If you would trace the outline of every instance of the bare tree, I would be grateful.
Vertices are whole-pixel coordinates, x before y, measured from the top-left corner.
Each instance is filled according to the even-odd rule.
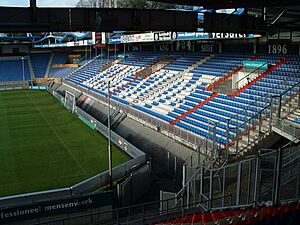
[[[171,8],[175,8],[175,5],[162,3],[155,2],[151,1],[143,0],[127,0],[123,1],[119,0],[119,7],[133,8],[144,9],[162,9]]]
[[[101,8],[108,7],[112,8],[113,7],[124,8],[128,8],[147,9],[158,9],[175,8],[175,5],[162,3],[155,2],[144,0],[79,0],[77,4],[77,7],[96,7]]]
[[[76,6],[79,7],[96,7],[98,8],[109,7],[109,1],[111,0],[79,0]]]

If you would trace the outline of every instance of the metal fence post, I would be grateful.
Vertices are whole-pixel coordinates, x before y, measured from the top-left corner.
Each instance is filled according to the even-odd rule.
[[[270,102],[271,100],[270,107],[270,113],[269,128],[269,132],[273,131],[272,130],[272,126],[273,114],[273,104],[274,102],[272,97],[271,99]]]
[[[203,190],[203,177],[204,169],[203,165],[201,165],[201,169],[199,170],[200,172],[200,187],[199,194],[200,198],[199,196],[199,202],[203,201],[202,200]]]
[[[298,159],[297,167],[299,168],[297,168],[298,174],[297,178],[296,191],[297,189],[296,196],[294,197],[299,198],[300,196],[300,160]]]
[[[280,197],[280,189],[281,183],[280,185],[281,179],[282,161],[282,150],[283,149],[279,148],[276,153],[276,172],[274,190],[275,188],[274,193],[273,204],[275,204],[279,203]]]
[[[255,175],[254,184],[253,194],[254,206],[258,205],[257,204],[258,196],[258,186],[260,182],[259,179],[259,165],[260,161],[259,154],[256,159]]]
[[[213,192],[213,171],[214,170],[210,169],[210,177],[209,192],[209,199],[212,200]],[[212,206],[211,205],[212,202],[209,202],[208,210],[209,209],[210,210]]]
[[[250,194],[251,192],[250,193],[251,186],[250,188],[251,182],[251,174],[252,164],[252,160],[251,158],[248,162],[248,179],[247,183],[248,181],[247,190],[247,204],[249,204],[250,198]]]
[[[168,173],[170,176],[170,153],[171,152],[167,151],[167,167]]]
[[[238,206],[240,202],[240,197],[241,189],[240,191],[241,187],[241,164],[243,163],[239,162],[238,164],[237,179],[237,185],[236,200],[236,205]]]
[[[229,130],[230,128],[229,123],[230,119],[227,119],[227,136],[226,140],[227,138],[226,143],[226,147],[225,158],[227,159],[229,154],[229,150],[230,142],[229,137],[230,133]]]
[[[247,137],[249,138],[247,138],[248,144],[249,147],[250,143],[250,134],[252,129],[251,128],[251,121],[249,118],[248,129],[248,133]],[[251,149],[251,146],[250,147]]]
[[[247,118],[247,111],[245,108],[244,113],[244,129],[246,132]]]
[[[222,202],[222,207],[224,207],[225,199],[224,198],[225,194],[225,190],[226,178],[226,167],[224,167],[223,170],[223,178],[222,187],[223,185],[222,190],[222,197],[223,195]]]
[[[174,156],[174,181],[176,179],[177,175],[177,158],[178,157]]]
[[[216,150],[216,125],[217,127],[216,122],[214,122],[213,135],[213,154]]]
[[[297,101],[298,104],[296,105],[300,106],[300,88],[298,86],[298,103]]]
[[[279,106],[278,104],[278,110],[277,117],[280,118],[281,117],[281,113],[282,101],[282,95],[280,95],[279,98],[279,104],[278,102]]]
[[[238,152],[239,142],[239,133],[238,126],[236,126],[236,158],[238,156]]]
[[[190,182],[188,182],[187,185],[187,192],[186,190],[187,194],[186,192],[187,202],[186,204],[189,208],[190,202]]]
[[[259,115],[258,121],[259,119],[258,123],[259,127],[259,136],[261,132],[262,120],[262,112],[260,111],[258,117]]]

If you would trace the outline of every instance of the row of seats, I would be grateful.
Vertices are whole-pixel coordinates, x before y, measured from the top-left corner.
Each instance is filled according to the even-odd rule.
[[[31,57],[32,67],[36,78],[41,78],[45,76],[46,71],[48,64],[50,56],[50,53],[33,53],[35,54],[31,54]]]
[[[115,99],[125,104],[130,104],[138,110],[157,118],[165,122],[169,123],[182,115],[210,96],[212,92],[204,90],[215,77],[223,76],[230,72],[238,66],[240,66],[243,60],[254,57],[250,55],[234,54],[220,54],[212,55],[197,53],[189,53],[185,54],[179,53],[173,54],[178,58],[166,67],[158,71],[143,79],[137,76],[138,72],[146,68],[160,58],[167,57],[170,53],[139,52],[129,54],[126,59],[118,63],[103,71],[99,71],[99,66],[89,65],[66,78],[77,84],[107,96],[107,85],[105,82],[105,77],[111,77],[111,92]],[[249,124],[248,120],[252,118],[258,118],[257,112],[263,109],[267,104],[266,94],[275,94],[282,93],[285,89],[295,84],[299,79],[293,69],[295,65],[294,63],[283,64],[288,71],[281,72],[279,68],[273,71],[234,98],[221,94],[219,94],[203,106],[184,117],[174,125],[202,137],[208,137],[212,132],[209,130],[212,122],[216,124],[217,142],[221,144],[227,144],[227,138],[233,140],[237,131],[241,131],[249,128]],[[257,60],[265,60],[269,62],[278,62],[281,58],[278,56],[256,56]],[[229,121],[230,131],[227,133],[227,121]],[[254,119],[250,121],[250,125],[255,123]],[[300,59],[294,56],[292,61]]]
[[[196,213],[189,214],[175,218],[166,220],[159,221],[151,224],[179,224],[183,225],[204,224],[208,224],[212,225],[216,224],[221,225],[229,224],[244,225],[283,225],[287,224],[292,225],[298,225],[300,220],[300,202],[294,202],[289,204],[284,204],[277,206],[267,206],[255,208],[255,207],[235,209],[219,210],[215,211],[211,211]],[[163,215],[162,218],[164,218],[167,216]],[[172,218],[172,215],[168,216]]]
[[[51,77],[58,78],[63,78],[67,76],[69,74],[75,71],[78,68],[63,68],[65,67],[54,68],[53,65],[58,64],[64,64],[68,63],[68,56],[74,53],[70,52],[55,52],[53,56],[53,57],[48,77],[53,78]],[[77,53],[75,54],[84,55],[84,53],[80,52],[75,52]]]
[[[20,59],[8,60],[0,60],[0,82],[17,81],[28,80],[26,81],[31,80],[31,78],[28,61],[25,57],[23,61],[20,57]],[[23,72],[24,70],[24,74]]]

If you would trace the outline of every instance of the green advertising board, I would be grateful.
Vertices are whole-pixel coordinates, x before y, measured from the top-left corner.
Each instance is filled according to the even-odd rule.
[[[267,70],[268,68],[268,63],[264,61],[243,61],[243,67],[247,69],[254,69]]]

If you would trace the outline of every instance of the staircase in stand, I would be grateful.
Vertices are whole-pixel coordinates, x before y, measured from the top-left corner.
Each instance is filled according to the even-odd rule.
[[[258,81],[276,69],[286,62],[289,59],[285,57],[286,58],[284,58],[276,63],[276,64],[267,70],[265,71],[254,79],[249,82],[248,83],[237,90],[230,94],[228,95],[232,97],[238,96],[237,95],[245,90],[256,82]]]
[[[278,118],[278,109],[273,109],[272,116],[264,114],[261,119],[261,125],[260,130],[258,129],[259,125],[258,124],[251,126],[251,132],[248,138],[249,131],[239,135],[239,142],[238,146],[239,150],[239,155],[242,155],[252,148],[256,146],[262,141],[274,132],[296,143],[300,142],[298,138],[300,135],[300,123],[295,122],[295,118],[300,117],[300,108],[298,104],[299,95],[298,94],[291,97],[290,99],[286,98],[286,102],[282,102],[281,113],[281,118]],[[236,141],[233,141],[229,147],[229,152],[232,154],[236,154]]]
[[[208,86],[207,87],[205,90],[207,91],[211,91],[216,87],[220,85],[228,79],[232,77],[235,74],[242,70],[244,68],[242,65],[236,68],[231,72],[220,78],[216,81],[215,81]],[[249,61],[254,61],[258,59],[260,57],[258,56],[254,56],[249,59]]]
[[[34,79],[35,78],[35,74],[33,69],[31,57],[29,55],[28,60],[28,64],[31,77],[31,79]]]
[[[127,116],[128,115],[121,110],[117,109],[113,109],[113,110],[110,116],[110,125],[111,129],[113,129],[117,127]],[[108,116],[107,116],[104,122],[104,124],[108,124]]]
[[[300,142],[299,138],[300,136],[300,107],[298,101],[299,101],[299,97],[300,96],[296,95],[292,97],[288,103],[282,106],[280,118],[278,118],[278,114],[273,112],[272,130],[278,134],[296,143]]]
[[[215,56],[214,54],[211,54],[198,61],[194,64],[188,67],[187,70],[189,70],[184,72],[188,72],[203,64],[203,63],[207,61]]]
[[[51,53],[48,63],[45,73],[44,77],[47,78],[48,78],[50,71],[52,63],[54,56],[55,53]]]
[[[146,69],[148,68],[149,69],[160,62],[161,61],[156,62],[153,64],[152,64],[141,71],[137,72],[134,76],[134,79],[121,86],[116,89],[110,92],[113,94],[117,91],[122,89],[126,87],[132,83],[140,77],[142,77],[142,79],[145,79],[155,73],[158,72],[166,67],[177,60],[183,57],[184,57],[185,54],[183,54],[181,55],[175,59],[174,59],[171,61],[169,61],[161,66],[161,67],[156,68],[156,70],[145,74],[145,76],[140,76],[140,73]],[[139,58],[135,63],[141,60],[143,58]]]

